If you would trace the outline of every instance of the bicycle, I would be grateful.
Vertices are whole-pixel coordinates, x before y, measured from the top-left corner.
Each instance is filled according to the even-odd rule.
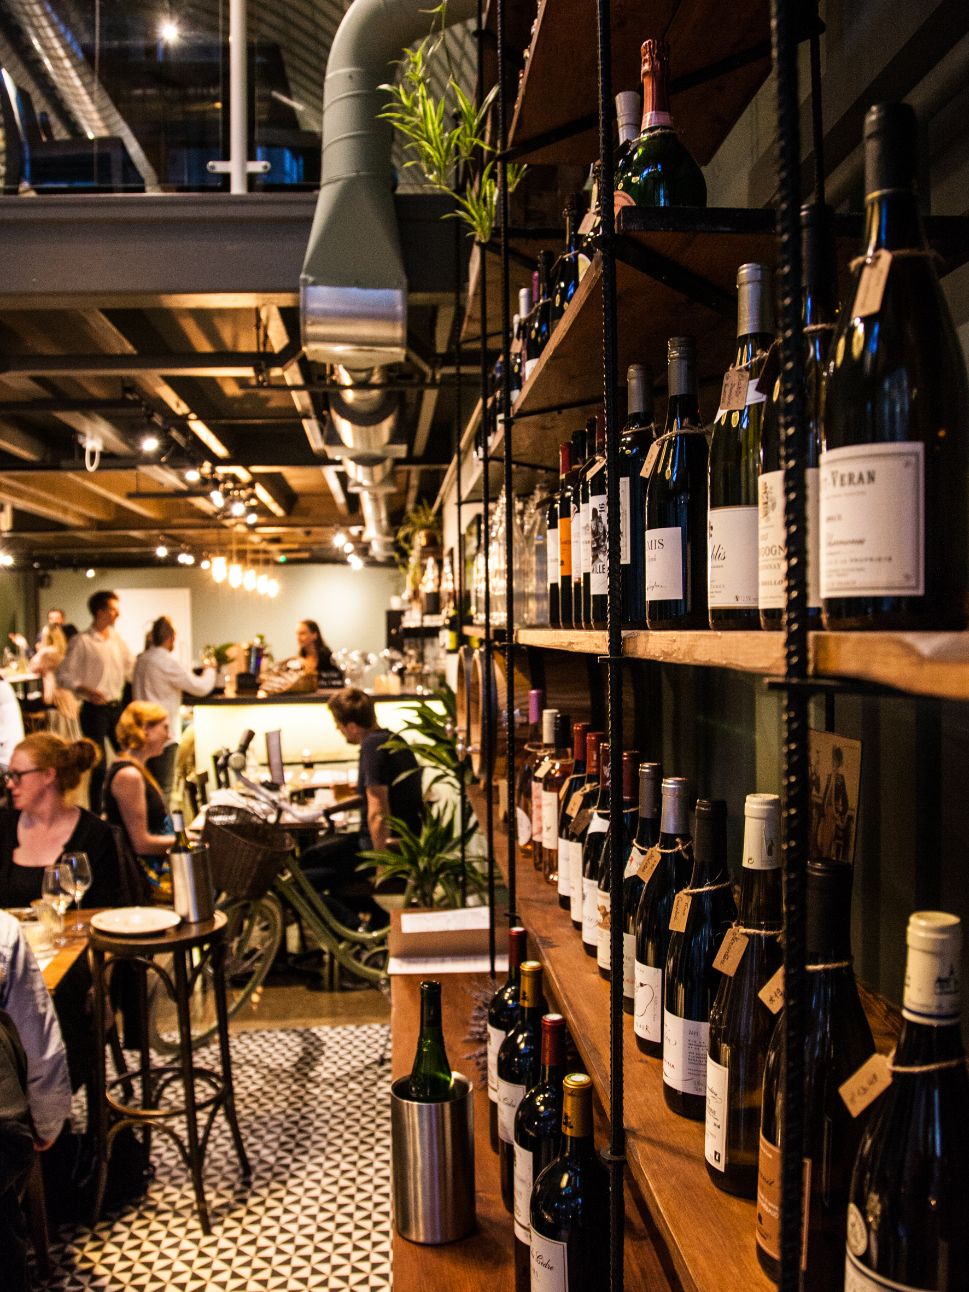
[[[209,843],[215,881],[220,894],[217,907],[227,915],[225,975],[229,1019],[236,1017],[249,1001],[257,1005],[261,988],[284,939],[287,913],[293,915],[331,964],[376,987],[386,986],[387,928],[372,931],[351,928],[341,922],[303,874],[295,857],[295,842],[278,821],[284,810],[302,825],[327,822],[333,832],[332,816],[354,805],[346,802],[322,810],[298,808],[237,772],[238,778],[252,796],[244,806],[209,806],[203,838]],[[202,1046],[216,1031],[216,1020],[211,974],[206,961],[195,966],[191,988],[192,1046]],[[154,990],[148,1011],[151,1043],[164,1052],[173,1052],[179,1045],[174,1009],[163,990]],[[274,819],[258,814],[260,808]]]

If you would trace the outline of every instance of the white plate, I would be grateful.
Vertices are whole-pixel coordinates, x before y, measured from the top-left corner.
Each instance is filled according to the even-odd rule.
[[[130,907],[105,910],[97,913],[91,917],[91,925],[98,930],[105,933],[131,936],[156,934],[176,927],[181,921],[181,917],[172,909],[151,907]]]

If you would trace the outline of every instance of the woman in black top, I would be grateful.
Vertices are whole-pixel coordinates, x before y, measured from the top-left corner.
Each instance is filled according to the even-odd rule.
[[[304,671],[320,674],[331,672],[335,669],[330,648],[324,640],[318,622],[309,619],[299,621],[297,628],[297,643],[299,647],[299,657],[303,660]]]
[[[79,784],[82,774],[93,767],[100,755],[94,742],[84,739],[71,743],[50,732],[31,733],[14,748],[5,777],[13,806],[0,812],[0,906],[29,906],[31,901],[40,898],[44,867],[54,864],[65,851],[86,851],[92,868],[92,884],[81,904],[90,908],[117,905],[122,899],[117,852],[110,826],[90,812],[67,803],[64,795]]]
[[[168,852],[175,840],[162,791],[146,765],[149,759],[156,757],[170,740],[168,712],[160,705],[145,701],[137,701],[126,706],[115,730],[121,754],[107,771],[103,791],[103,811],[108,822],[123,829],[133,853],[141,860],[154,884],[162,883]]]

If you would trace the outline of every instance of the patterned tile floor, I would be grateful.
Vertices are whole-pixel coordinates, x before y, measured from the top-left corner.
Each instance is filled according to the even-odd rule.
[[[156,1136],[152,1154],[157,1175],[141,1205],[104,1220],[93,1230],[62,1230],[51,1248],[55,1271],[44,1287],[54,1292],[142,1290],[146,1292],[329,1292],[348,1288],[382,1292],[391,1288],[389,1027],[382,1024],[246,1032],[233,1036],[233,1066],[240,1126],[253,1172],[251,1187],[242,1186],[225,1119],[218,1117],[208,1150],[205,1185],[214,1234],[206,1239],[199,1227],[189,1178],[167,1136]]]

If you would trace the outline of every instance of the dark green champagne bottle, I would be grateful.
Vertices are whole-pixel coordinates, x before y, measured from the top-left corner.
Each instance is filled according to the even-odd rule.
[[[758,604],[758,465],[765,398],[757,383],[773,337],[773,298],[770,269],[762,264],[745,264],[739,268],[737,278],[738,298],[737,355],[725,378],[720,407],[714,420],[710,445],[709,489],[708,600],[709,622],[712,629],[755,629],[760,627]]]
[[[597,964],[600,975],[608,980],[611,975],[611,899],[612,877],[611,860],[612,842],[612,826],[611,821],[603,845],[599,866],[597,899],[598,907],[597,942]],[[638,750],[624,750],[622,757],[622,773],[621,782],[623,807],[621,837],[619,846],[624,865],[630,851],[637,818],[638,796],[637,770],[640,756]]]
[[[572,728],[573,765],[571,773],[562,790],[558,837],[558,867],[557,890],[559,906],[567,911],[570,907],[571,881],[571,868],[569,830],[578,810],[581,794],[586,778],[586,736],[590,725],[585,722],[575,722]]]
[[[707,1068],[705,1156],[710,1179],[724,1191],[748,1198],[756,1197],[761,1101],[764,1065],[776,1018],[757,995],[781,965],[782,953],[779,938],[782,925],[782,898],[779,796],[757,792],[746,797],[740,908],[735,937],[742,948],[740,961],[723,970],[711,1012]]]
[[[966,480],[969,475],[969,392],[964,358],[922,229],[916,197],[916,120],[912,108],[902,103],[872,106],[865,119],[866,228],[864,254],[832,344],[822,415],[821,514],[821,592],[825,626],[830,629],[938,630],[966,628],[969,545]]]
[[[540,1054],[540,1022],[547,1009],[542,988],[543,967],[536,961],[524,961],[520,967],[519,1017],[500,1047],[497,1064],[498,1088],[499,1156],[501,1191],[504,1204],[510,1214],[514,1209],[514,1132],[515,1114],[524,1095],[538,1079]]]
[[[702,171],[678,136],[671,117],[668,85],[669,75],[669,46],[664,39],[647,39],[641,46],[642,66],[643,114],[640,136],[630,143],[628,151],[617,169],[615,188],[616,209],[629,205],[651,208],[673,206],[706,207],[706,186]]]
[[[655,439],[653,381],[651,371],[641,364],[631,364],[627,371],[627,419],[619,441],[620,557],[622,572],[621,595],[621,620],[623,628],[640,629],[646,626],[645,592],[644,537],[646,480],[641,476],[648,452]]]
[[[562,1113],[563,1151],[540,1173],[533,1187],[531,1206],[531,1292],[590,1292],[608,1287],[608,1175],[594,1148],[591,1078],[584,1074],[570,1074],[564,1078]]]
[[[891,1086],[878,1100],[865,1130],[852,1176],[847,1221],[846,1289],[862,1292],[888,1288],[903,1292],[955,1292],[966,1287],[969,1266],[969,1081],[960,1024],[961,921],[953,915],[931,911],[914,913],[909,919],[902,1030],[893,1060]]]
[[[541,1041],[540,1072],[538,1082],[527,1091],[518,1108],[515,1119],[514,1166],[514,1205],[515,1275],[517,1292],[529,1292],[530,1209],[533,1184],[543,1169],[559,1155],[561,1147],[562,1091],[566,1058],[566,1031],[564,1018],[558,1014],[546,1014],[541,1020]]]
[[[421,1023],[416,1052],[408,1087],[409,1098],[418,1102],[437,1102],[451,1099],[453,1090],[453,1078],[445,1047],[442,1028],[441,1001],[441,986],[438,981],[422,981],[420,986],[421,1004]]]
[[[647,483],[645,511],[645,588],[647,625],[651,631],[708,628],[707,591],[707,548],[708,440],[701,428],[696,371],[696,347],[693,337],[672,337],[668,343],[668,404],[664,431],[651,452],[652,464]]]
[[[660,796],[662,776],[661,764],[653,762],[640,763],[638,777],[638,820],[624,873],[623,890],[623,1010],[630,1014],[634,1013],[636,941],[636,922],[644,885],[639,875],[639,868],[649,850],[658,843],[660,832]]]
[[[721,975],[712,966],[728,926],[737,918],[726,855],[727,805],[721,800],[699,800],[696,805],[693,845],[694,860],[689,886],[676,896],[686,911],[678,927],[676,904],[670,922],[671,931],[664,976],[664,1033],[663,1048],[664,1094],[667,1105],[676,1113],[695,1120],[704,1120],[705,1114],[709,1017]]]
[[[527,935],[524,927],[516,926],[509,929],[509,961],[508,976],[505,982],[493,995],[488,1007],[488,1045],[487,1049],[490,1141],[493,1152],[499,1152],[498,1120],[498,1086],[497,1063],[500,1048],[507,1034],[517,1020],[519,1012],[520,966],[526,957]]]

